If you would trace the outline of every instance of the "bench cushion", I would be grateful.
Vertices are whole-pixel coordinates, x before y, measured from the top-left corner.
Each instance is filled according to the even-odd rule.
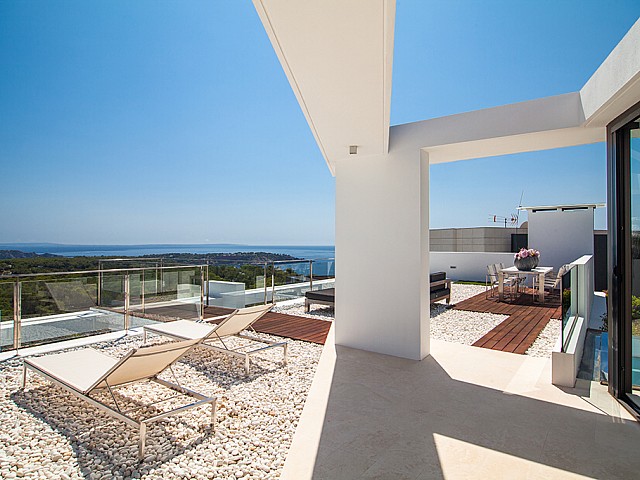
[[[433,300],[437,298],[443,298],[449,296],[450,296],[450,289],[448,288],[442,288],[442,289],[435,291],[431,291],[430,295],[430,299]]]
[[[305,297],[310,300],[317,300],[331,302],[335,302],[335,288],[331,288],[329,289],[319,290],[313,291],[309,291],[305,293]]]

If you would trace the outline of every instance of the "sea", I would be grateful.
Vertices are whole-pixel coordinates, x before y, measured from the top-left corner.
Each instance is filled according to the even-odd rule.
[[[46,243],[0,243],[0,250],[16,250],[41,254],[46,253],[68,257],[83,256],[139,257],[145,255],[153,255],[173,253],[181,253],[204,254],[211,253],[264,252],[290,255],[297,258],[310,260],[335,258],[335,246],[288,246],[280,245],[276,246],[231,244],[152,244],[130,245],[77,245]]]

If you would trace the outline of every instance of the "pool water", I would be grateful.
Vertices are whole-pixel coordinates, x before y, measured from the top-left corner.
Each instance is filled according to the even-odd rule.
[[[604,332],[600,335],[599,342],[595,341],[598,346],[596,354],[599,356],[600,360],[601,381],[608,381],[608,333]],[[632,358],[632,382],[633,388],[640,389],[640,357],[634,356]],[[638,351],[634,349],[634,353],[640,353]],[[635,342],[637,337],[633,337]]]

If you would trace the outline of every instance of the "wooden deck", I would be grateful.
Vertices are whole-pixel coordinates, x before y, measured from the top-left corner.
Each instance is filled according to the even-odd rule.
[[[519,354],[523,354],[528,350],[535,340],[551,319],[561,319],[561,307],[559,297],[547,298],[546,304],[534,303],[532,299],[531,290],[528,290],[513,303],[498,302],[496,298],[485,298],[485,292],[458,303],[454,308],[460,310],[509,315],[509,317],[473,344],[475,346]]]
[[[252,326],[257,332],[320,344],[324,344],[332,323],[329,321],[274,312],[268,312]],[[233,310],[226,308],[211,306],[205,307],[205,318],[209,318],[227,314]]]
[[[254,328],[257,332],[320,344],[324,344],[332,323],[329,321],[305,317],[301,317],[273,312],[269,312],[254,324]],[[178,305],[167,305],[159,307],[149,307],[145,309],[145,313],[136,315],[154,320],[167,321],[178,319],[184,319],[197,320],[199,315],[198,309],[195,304],[180,304]],[[204,313],[205,319],[229,314],[233,309],[215,306],[206,306]]]

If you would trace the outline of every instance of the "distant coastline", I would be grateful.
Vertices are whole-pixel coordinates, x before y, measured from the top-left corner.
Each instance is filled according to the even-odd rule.
[[[89,257],[100,256],[137,257],[145,255],[156,255],[174,253],[189,253],[193,254],[263,252],[288,255],[298,258],[307,259],[333,258],[335,254],[335,246],[320,246],[270,245],[214,244],[152,244],[130,245],[76,245],[45,243],[0,243],[0,250],[16,250],[38,254],[48,254],[69,257],[85,256]]]

